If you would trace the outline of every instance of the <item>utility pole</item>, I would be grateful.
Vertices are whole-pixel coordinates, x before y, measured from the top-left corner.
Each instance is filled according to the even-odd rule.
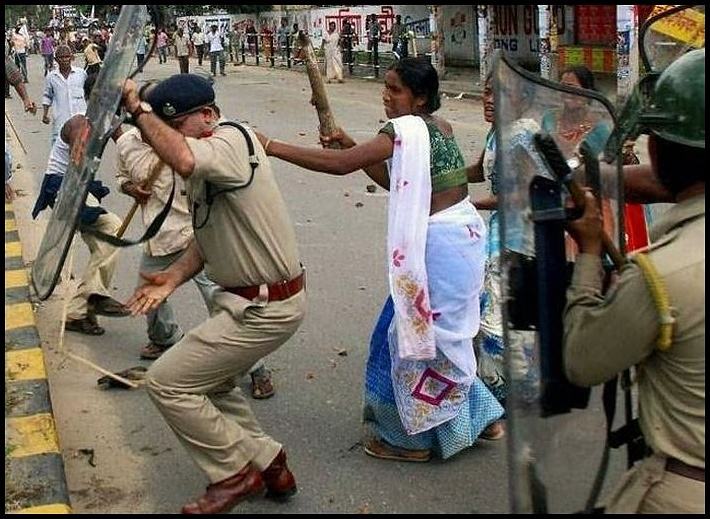
[[[638,18],[636,9],[634,5],[617,5],[616,15],[617,23],[617,106],[622,106],[632,91],[639,77],[638,26]]]
[[[551,79],[551,69],[550,42],[550,5],[537,5],[538,11],[539,36],[540,40],[539,44],[540,72],[541,77],[545,79]]]
[[[438,74],[440,80],[444,79],[445,75],[444,44],[443,31],[443,24],[441,18],[442,11],[441,6],[434,5],[430,5],[430,26],[431,48],[431,62]]]
[[[555,5],[548,5],[549,11],[550,28],[549,32],[550,52],[550,79],[559,80],[559,66],[558,43],[558,21],[555,15]]]
[[[481,88],[485,86],[485,81],[492,68],[491,60],[493,53],[494,31],[494,12],[493,5],[477,5],[478,34],[479,52],[479,61],[480,83]]]

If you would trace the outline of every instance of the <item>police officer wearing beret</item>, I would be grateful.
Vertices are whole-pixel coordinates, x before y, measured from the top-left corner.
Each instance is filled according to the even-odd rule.
[[[652,97],[638,119],[644,121],[644,131],[648,132],[651,168],[664,188],[672,194],[676,203],[651,228],[652,245],[645,251],[632,256],[632,262],[622,269],[617,283],[608,293],[602,295],[602,220],[599,205],[591,194],[587,193],[584,216],[570,225],[569,229],[580,248],[567,298],[564,356],[566,373],[571,382],[584,386],[592,386],[610,379],[623,370],[636,365],[638,376],[639,423],[647,448],[647,456],[626,473],[610,496],[606,511],[613,513],[705,513],[705,437],[705,177],[707,169],[705,150],[705,49],[688,52],[669,66],[658,78]]]
[[[242,393],[235,385],[235,378],[244,375],[256,362],[281,346],[294,334],[303,320],[306,302],[303,271],[299,260],[294,231],[266,155],[252,129],[246,129],[246,137],[237,127],[217,124],[219,117],[214,92],[208,81],[194,74],[176,74],[150,90],[146,100],[141,100],[135,82],[128,80],[123,89],[123,103],[147,141],[163,161],[184,178],[193,219],[194,239],[180,259],[164,271],[143,275],[147,283],[138,289],[126,304],[136,315],[155,309],[172,292],[204,267],[207,276],[222,288],[215,293],[216,314],[190,332],[156,361],[147,374],[147,391],[161,413],[211,483],[202,497],[183,506],[183,514],[210,514],[224,512],[250,496],[267,491],[267,497],[284,498],[296,493],[296,481],[286,465],[286,455],[281,445],[263,432]],[[254,156],[250,158],[247,137],[252,143]]]

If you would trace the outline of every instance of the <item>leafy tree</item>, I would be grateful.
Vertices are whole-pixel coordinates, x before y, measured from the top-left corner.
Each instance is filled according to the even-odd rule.
[[[9,5],[5,4],[5,21],[6,25],[13,26],[22,18],[26,18],[30,27],[41,27],[47,24],[51,17],[52,12],[50,5]]]

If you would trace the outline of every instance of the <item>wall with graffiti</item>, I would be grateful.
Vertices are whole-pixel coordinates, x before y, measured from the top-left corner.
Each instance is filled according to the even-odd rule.
[[[323,35],[327,29],[329,22],[334,21],[340,32],[346,19],[352,24],[357,35],[355,50],[367,50],[366,19],[370,14],[375,14],[381,29],[380,53],[391,51],[391,39],[389,33],[397,15],[401,15],[402,24],[416,36],[417,53],[422,54],[431,52],[429,10],[426,5],[369,5],[365,6],[306,8],[291,8],[261,13],[257,21],[254,15],[226,15],[189,18],[204,27],[215,18],[219,19],[220,28],[228,23],[241,32],[252,22],[259,31],[267,29],[275,34],[283,19],[287,21],[290,33],[295,22],[300,30],[308,30],[315,47],[320,46]],[[488,7],[494,11],[495,19],[493,41],[494,48],[499,48],[515,59],[533,64],[538,62],[539,42],[538,14],[536,5],[497,5]],[[452,65],[467,66],[478,66],[479,56],[476,12],[473,5],[444,5],[442,15],[446,62]],[[558,32],[558,44],[562,46],[574,44],[574,6],[556,5],[554,11]]]
[[[429,31],[429,13],[426,5],[369,5],[365,6],[337,7],[304,9],[293,9],[269,12],[260,14],[260,22],[265,23],[272,29],[279,26],[281,19],[286,19],[290,28],[295,23],[299,24],[299,29],[307,28],[315,46],[319,46],[323,36],[330,22],[335,22],[337,27],[340,32],[345,21],[349,21],[357,34],[355,50],[367,50],[366,25],[366,19],[370,14],[375,14],[381,30],[381,39],[379,47],[381,52],[391,51],[391,39],[389,33],[395,21],[396,15],[401,15],[402,24],[417,36],[417,49],[419,53],[429,52],[430,48]]]
[[[254,15],[240,14],[222,14],[218,15],[194,16],[177,17],[176,21],[177,27],[181,27],[186,31],[189,27],[191,31],[195,26],[200,27],[203,33],[208,32],[213,24],[218,25],[218,32],[223,33],[232,30],[234,26],[246,26],[249,20],[255,21]]]
[[[444,47],[446,63],[451,65],[468,66],[478,66],[479,59],[477,29],[477,24],[475,15],[476,11],[473,5],[444,5],[442,18],[444,25],[443,29],[445,41]]]

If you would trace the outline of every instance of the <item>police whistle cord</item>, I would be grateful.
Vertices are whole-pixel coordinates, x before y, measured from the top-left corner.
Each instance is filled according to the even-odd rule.
[[[569,191],[575,205],[578,209],[583,210],[585,205],[585,194],[578,182],[572,179],[570,167],[551,136],[545,132],[537,132],[534,136],[534,142],[536,146],[549,165],[551,170],[559,180],[563,182]],[[602,243],[605,250],[618,270],[625,266],[626,261],[607,233],[602,230]]]
[[[5,115],[6,119],[23,151],[25,155],[29,155],[12,121],[7,112],[8,111],[5,111]]]
[[[305,54],[306,68],[312,91],[312,100],[317,112],[320,124],[320,133],[323,135],[333,135],[336,129],[336,125],[329,103],[322,76],[317,64],[313,47],[309,38],[304,32],[299,35],[298,41]],[[329,145],[329,148],[340,148],[338,143],[334,142]]]
[[[139,386],[133,382],[125,378],[115,374],[91,361],[64,349],[64,342],[65,328],[68,306],[70,299],[70,283],[67,283],[64,296],[63,307],[60,320],[60,333],[58,341],[58,352],[86,365],[95,370],[132,388],[138,388]],[[70,246],[70,251],[67,269],[68,273],[71,274],[73,267],[74,247],[73,242]]]

